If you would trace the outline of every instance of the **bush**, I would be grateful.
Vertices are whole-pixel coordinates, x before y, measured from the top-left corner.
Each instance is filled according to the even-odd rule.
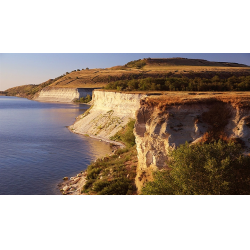
[[[133,131],[135,123],[135,120],[133,119],[131,119],[126,126],[125,129],[123,129],[117,132],[114,136],[110,137],[111,140],[120,141],[122,141],[129,149],[129,147],[133,147],[135,144],[135,137]]]
[[[172,72],[168,72],[165,77],[157,77],[159,78],[148,77],[140,79],[120,80],[116,81],[113,79],[109,79],[108,83],[105,88],[106,89],[133,91],[139,90],[146,91],[153,91],[157,90],[164,91],[217,91],[250,91],[250,76],[236,76],[225,78],[221,78],[217,75],[211,78],[202,78],[188,75],[190,77],[182,76],[183,77],[174,76]]]
[[[221,195],[232,194],[230,195],[243,194],[250,194],[250,157],[243,156],[241,146],[232,142],[227,143],[220,141],[209,144],[199,144],[191,146],[187,143],[170,152],[169,170],[163,169],[164,170],[154,172],[154,180],[145,184],[145,186],[142,190],[142,194],[146,195],[153,194],[172,194],[189,195],[194,194],[209,195],[207,194]]]
[[[135,68],[140,69],[144,66],[146,65],[146,61],[144,58],[143,60],[139,59],[140,60],[135,60],[127,63],[125,66],[126,67],[131,68]]]
[[[111,194],[120,195],[118,194],[127,195],[136,194],[135,180],[136,172],[136,164],[137,158],[136,147],[131,147],[133,148],[120,149],[113,155],[109,157],[105,157],[96,161],[87,167],[87,181],[83,188],[83,192],[91,194],[109,195]]]
[[[92,100],[92,96],[88,95],[86,97],[82,97],[79,99],[75,99],[74,102],[79,103],[87,103],[91,101]]]
[[[98,194],[103,195],[126,195],[129,189],[129,185],[130,183],[128,179],[124,178],[120,178],[112,181],[110,181],[110,184],[103,188]]]
[[[93,189],[93,191],[97,192],[101,191],[106,187],[111,184],[110,183],[108,180],[99,180],[95,182],[92,189]]]
[[[90,170],[88,168],[87,174],[87,178],[86,176],[87,180],[96,179],[100,172],[101,172],[101,168],[94,168]]]
[[[83,192],[88,190],[89,187],[90,189],[91,185],[96,181],[93,179],[89,180],[88,179],[83,187]]]

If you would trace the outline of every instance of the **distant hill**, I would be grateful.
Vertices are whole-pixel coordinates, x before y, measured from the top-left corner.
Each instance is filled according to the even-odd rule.
[[[146,64],[148,65],[152,65],[156,64],[172,66],[204,66],[223,67],[249,67],[248,65],[235,63],[231,62],[219,62],[209,61],[202,59],[193,59],[183,58],[177,57],[179,58],[150,58],[146,59]]]
[[[191,59],[178,57],[176,58],[146,58],[133,61],[129,62],[123,66],[120,67],[124,69],[129,68],[148,69],[153,68],[153,69],[158,66],[165,67],[167,70],[167,67],[173,67],[175,66],[180,67],[190,66],[197,67],[227,67],[225,68],[232,67],[249,67],[250,69],[250,66],[247,65],[230,62],[217,62],[209,61],[202,59]],[[114,69],[118,69],[118,67],[113,67]]]
[[[101,88],[112,82],[123,80],[142,79],[150,77],[151,78],[165,78],[171,75],[173,77],[184,77],[193,78],[197,77],[206,78],[211,78],[216,75],[225,78],[232,76],[246,76],[250,75],[250,67],[246,65],[229,62],[211,62],[206,60],[200,59],[174,58],[146,58],[129,62],[122,66],[115,66],[110,68],[100,69],[101,68],[93,69],[77,69],[66,73],[54,79],[50,79],[42,84],[34,85],[27,85],[15,87],[7,90],[6,89],[7,95],[11,95],[32,98],[44,88],[56,87],[67,88]]]
[[[49,79],[49,80],[43,83],[36,85],[31,85],[33,84],[28,85],[24,85],[11,88],[10,88],[5,91],[6,95],[11,96],[15,96],[29,98],[33,98],[33,96],[47,86],[48,86],[53,83],[54,80],[53,79]]]

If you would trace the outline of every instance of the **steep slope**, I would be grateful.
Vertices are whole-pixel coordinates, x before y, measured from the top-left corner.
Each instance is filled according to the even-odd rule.
[[[235,138],[245,146],[245,152],[250,153],[250,93],[229,93],[225,94],[219,93],[210,94],[200,93],[194,95],[186,93],[179,93],[160,96],[153,96],[147,97],[141,100],[140,108],[136,115],[136,122],[134,131],[136,138],[138,157],[138,165],[136,183],[139,191],[145,182],[152,179],[152,172],[153,170],[167,167],[168,154],[169,150],[187,142],[191,143],[195,143],[202,140],[206,140],[211,134],[221,137]]]
[[[114,136],[118,131],[125,127],[129,120],[135,118],[135,112],[139,109],[140,99],[146,95],[138,93],[128,94],[117,92],[112,91],[94,90],[93,95],[93,106],[86,112],[78,117],[75,123],[69,127],[73,133],[83,134],[103,140],[110,141],[110,137]]]
[[[46,102],[65,102],[63,103],[73,102],[73,100],[78,99],[82,97],[86,97],[88,95],[92,95],[93,88],[56,88],[49,87],[42,89],[40,93],[35,97],[33,99],[37,101]]]
[[[210,79],[215,76],[218,76],[222,78],[234,76],[250,76],[250,67],[242,64],[230,63],[211,62],[199,59],[175,58],[152,59],[148,58],[148,59],[137,60],[130,62],[123,66],[119,66],[103,69],[79,69],[68,72],[54,79],[51,79],[41,84],[35,85],[28,85],[20,86],[6,90],[7,95],[25,97],[31,99],[38,96],[42,89],[49,86],[51,89],[60,88],[78,89],[81,88],[101,88],[107,86],[107,84],[122,80],[127,80],[151,78],[153,79],[158,78],[165,79],[171,75],[171,77],[181,78],[185,77],[195,79],[196,77],[203,78],[208,78]],[[43,96],[46,93],[42,93]]]

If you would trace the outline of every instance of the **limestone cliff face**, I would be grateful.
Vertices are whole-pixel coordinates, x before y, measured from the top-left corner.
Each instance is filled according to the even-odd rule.
[[[140,94],[129,94],[110,91],[94,90],[92,97],[93,106],[86,112],[78,117],[76,121],[73,125],[69,127],[73,133],[83,134],[102,139],[109,141],[111,136],[113,136],[120,130],[128,123],[130,119],[134,119],[136,111],[139,109],[140,99],[146,95]]]
[[[243,93],[168,93],[161,95],[149,95],[138,93],[123,93],[112,91],[94,90],[93,93],[92,107],[86,112],[78,117],[75,123],[69,127],[72,132],[91,136],[111,142],[110,137],[114,135],[127,124],[130,119],[136,119],[134,131],[138,156],[138,165],[136,183],[139,191],[145,182],[152,179],[152,170],[160,169],[166,167],[168,158],[169,150],[187,142],[190,143],[196,143],[200,141],[206,132],[216,129],[223,132],[224,135],[230,138],[238,138],[245,146],[245,153],[250,153],[250,95]]]
[[[150,102],[151,97],[147,97],[146,99],[142,99],[140,107],[136,115],[136,122],[134,132],[136,140],[138,155],[138,167],[137,171],[136,184],[139,191],[145,182],[152,179],[152,170],[160,169],[167,166],[168,153],[171,148],[175,148],[186,142],[195,143],[199,141],[202,137],[211,127],[210,120],[205,118],[204,114],[209,114],[215,105],[213,101],[206,101],[190,103],[163,105],[159,105],[160,102]],[[221,111],[221,119],[226,119],[222,116],[226,111],[229,114],[223,130],[228,137],[233,138],[239,138],[246,145],[246,152],[250,152],[250,111],[249,107],[245,108],[227,102],[219,101],[216,105],[215,114],[217,109]]]
[[[77,98],[78,99],[82,97],[86,97],[88,95],[92,95],[93,88],[44,88],[34,99],[34,100],[44,102],[61,102],[66,103],[71,102],[75,99]]]

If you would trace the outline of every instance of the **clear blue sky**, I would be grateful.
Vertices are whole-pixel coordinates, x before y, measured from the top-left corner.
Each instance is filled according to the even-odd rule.
[[[216,61],[235,62],[250,65],[250,53],[239,54],[235,53],[227,53],[223,54],[215,53],[160,53],[106,53],[72,54],[68,53],[52,54],[10,54],[0,54],[0,90],[2,91],[8,88],[21,85],[30,84],[38,84],[45,81],[76,69],[80,69],[88,67],[91,68],[105,68],[119,65],[123,65],[132,60],[141,59],[149,57],[154,58],[162,58],[181,57],[197,59],[204,59],[212,61]]]

